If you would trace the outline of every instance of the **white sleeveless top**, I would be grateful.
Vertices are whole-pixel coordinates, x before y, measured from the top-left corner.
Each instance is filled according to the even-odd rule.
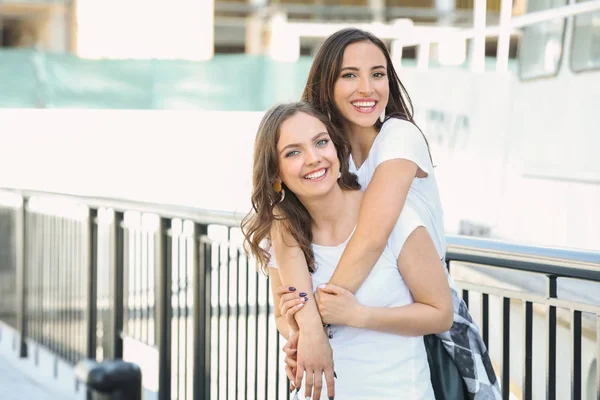
[[[330,343],[332,347],[336,374],[336,398],[347,400],[400,399],[415,400],[434,399],[430,378],[430,372],[422,336],[410,337],[344,326],[332,326]],[[404,244],[410,233],[419,226],[424,225],[417,213],[408,204],[403,210],[394,228],[382,255],[365,281],[356,293],[357,300],[363,305],[373,307],[393,307],[409,305],[415,302],[397,267],[397,259]],[[314,288],[329,281],[349,239],[337,246],[322,246],[313,244],[316,271],[312,275]],[[320,399],[327,399],[326,390]]]

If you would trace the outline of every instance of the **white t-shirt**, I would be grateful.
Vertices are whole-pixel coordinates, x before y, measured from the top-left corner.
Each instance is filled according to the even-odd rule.
[[[406,159],[412,161],[428,175],[424,178],[415,178],[409,190],[406,201],[406,205],[410,205],[419,215],[433,240],[440,259],[445,258],[446,244],[443,221],[443,212],[433,166],[424,136],[414,124],[397,118],[390,118],[383,125],[379,133],[376,137],[367,158],[358,170],[350,156],[349,168],[350,172],[355,173],[363,191],[367,188],[374,175],[376,168],[383,162],[394,159]]]
[[[334,363],[337,376],[336,383],[336,398],[352,400],[395,399],[408,399],[415,400],[434,399],[430,378],[430,372],[422,336],[412,337],[344,326],[332,326],[330,343],[333,349]],[[355,295],[360,304],[372,307],[398,307],[414,303],[413,298],[397,267],[397,260],[403,245],[410,234],[419,226],[424,225],[417,212],[409,205],[404,207],[382,254],[369,275]],[[313,288],[329,281],[350,238],[338,246],[322,246],[313,244],[316,271],[312,274]],[[320,399],[328,398],[324,392]]]

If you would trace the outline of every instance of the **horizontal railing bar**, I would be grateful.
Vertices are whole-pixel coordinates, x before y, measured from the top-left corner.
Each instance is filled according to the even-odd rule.
[[[523,292],[515,290],[499,288],[481,284],[472,283],[457,279],[455,279],[455,283],[462,289],[501,297],[506,297],[517,300],[524,301],[528,301],[532,303],[544,305],[554,306],[561,309],[582,311],[588,313],[600,315],[600,306],[583,303],[567,300],[547,297]]]
[[[28,198],[35,197],[41,197],[59,199],[67,199],[78,202],[82,205],[92,208],[110,208],[116,211],[134,211],[155,214],[161,217],[189,220],[203,224],[215,224],[229,226],[239,226],[244,215],[237,214],[232,212],[210,210],[186,206],[174,205],[169,205],[154,203],[120,199],[62,194],[58,193],[29,190],[24,190],[8,188],[1,188],[0,192],[6,192],[20,195]]]
[[[493,240],[459,236],[447,236],[447,260],[452,261],[467,262],[482,265],[555,275],[555,276],[600,281],[600,252],[545,248],[517,244]],[[243,215],[222,211],[209,210],[185,206],[169,205],[129,200],[61,194],[49,192],[8,188],[1,188],[0,192],[6,192],[19,195],[27,198],[40,197],[71,200],[91,208],[110,208],[116,211],[134,211],[154,214],[167,218],[178,218],[204,224],[217,224],[236,228],[241,222]]]
[[[571,250],[523,245],[495,240],[458,236],[447,236],[447,254],[446,259],[450,261],[465,262],[482,265],[555,275],[559,277],[565,277],[583,279],[595,281],[600,281],[600,252],[584,250]]]

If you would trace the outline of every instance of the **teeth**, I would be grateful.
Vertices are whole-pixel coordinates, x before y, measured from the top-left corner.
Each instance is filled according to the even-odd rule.
[[[326,170],[324,169],[323,169],[322,170],[309,174],[304,177],[306,179],[316,179],[321,177],[325,174]]]
[[[373,107],[375,104],[375,102],[354,102],[353,105],[359,107]]]

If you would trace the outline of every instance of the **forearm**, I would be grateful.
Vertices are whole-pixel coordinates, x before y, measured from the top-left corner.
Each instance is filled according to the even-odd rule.
[[[369,274],[384,250],[387,238],[384,239],[378,235],[362,234],[357,230],[350,240],[329,282],[333,284],[344,288],[354,293],[358,290]]]
[[[396,307],[371,307],[361,306],[355,319],[351,321],[351,326],[371,330],[396,334],[406,336],[419,336],[445,332],[451,328],[453,318],[452,311],[448,309],[439,309],[427,304],[419,303],[414,303],[406,306]]]

